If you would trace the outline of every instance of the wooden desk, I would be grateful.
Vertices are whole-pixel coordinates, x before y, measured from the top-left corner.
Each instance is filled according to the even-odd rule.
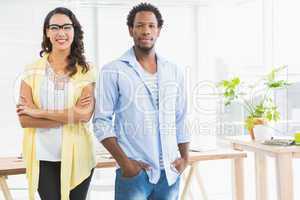
[[[13,200],[12,196],[11,195],[7,184],[6,181],[7,176],[10,175],[24,174],[26,170],[25,171],[25,166],[23,160],[15,157],[2,157],[4,158],[0,158],[0,188],[2,189],[4,196],[6,200]]]
[[[186,194],[189,188],[192,177],[196,176],[199,183],[200,179],[198,172],[197,166],[200,161],[214,160],[225,159],[233,159],[234,191],[234,195],[236,200],[244,200],[244,190],[243,167],[243,160],[246,156],[246,153],[238,151],[227,149],[221,149],[217,150],[203,152],[190,152],[189,169],[186,170],[187,178],[183,183],[183,191],[181,195],[181,199],[186,199]],[[24,163],[22,160],[15,157],[10,157],[8,158],[0,158],[0,178],[1,188],[5,197],[5,200],[13,200],[12,196],[7,185],[6,180],[7,176],[10,175],[25,174],[25,168]],[[115,167],[116,163],[114,159],[111,159],[109,155],[98,155],[97,158],[97,163],[96,168],[110,168]],[[199,185],[199,190],[203,189],[200,183]]]
[[[256,191],[256,200],[268,200],[267,170],[266,156],[270,156],[275,158],[276,164],[277,186],[277,190],[278,200],[294,200],[293,172],[292,159],[300,156],[300,147],[296,146],[286,146],[288,147],[280,146],[276,146],[264,145],[259,141],[252,141],[249,135],[245,136],[226,137],[225,140],[230,141],[232,145],[235,150],[243,150],[250,151],[254,152],[255,160],[255,169]]]
[[[12,196],[9,190],[6,180],[9,175],[12,175],[25,174],[26,171],[25,164],[22,159],[18,159],[17,157],[0,157],[0,188],[1,188],[4,195],[5,200],[13,200]],[[97,156],[97,163],[96,168],[108,168],[115,167],[116,164],[114,159],[109,159],[109,156],[105,155],[103,156]]]
[[[232,180],[233,198],[235,200],[244,200],[244,166],[243,162],[245,157],[247,157],[247,154],[243,152],[227,149],[218,149],[209,151],[201,152],[190,152],[190,159],[189,163],[190,167],[183,173],[187,174],[187,178],[184,182],[183,190],[181,196],[181,200],[187,200],[187,192],[192,182],[191,180],[194,176],[198,184],[198,187],[200,191],[199,194],[202,195],[202,199],[207,200],[208,198],[205,192],[204,185],[203,187],[202,179],[199,174],[198,168],[199,162],[204,161],[213,160],[232,159],[232,174],[233,182]]]

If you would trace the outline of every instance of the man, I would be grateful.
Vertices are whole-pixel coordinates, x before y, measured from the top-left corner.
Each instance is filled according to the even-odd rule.
[[[115,189],[115,200],[125,200],[173,200],[178,199],[180,175],[186,167],[188,162],[188,147],[190,136],[185,130],[184,126],[186,111],[186,98],[183,74],[176,65],[172,64],[155,53],[155,43],[160,33],[163,23],[162,17],[158,9],[149,3],[142,3],[132,8],[128,15],[127,20],[130,35],[134,41],[134,47],[125,53],[121,58],[106,65],[102,68],[97,85],[97,94],[95,114],[93,121],[95,134],[97,138],[112,155],[116,160],[119,167],[116,172]]]

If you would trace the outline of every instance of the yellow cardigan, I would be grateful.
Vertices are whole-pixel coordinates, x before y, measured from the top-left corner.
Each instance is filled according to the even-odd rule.
[[[73,123],[63,125],[61,163],[61,200],[69,200],[69,192],[90,175],[91,169],[95,167],[96,164],[95,159],[95,154],[92,136],[85,123]],[[34,200],[38,185],[39,169],[39,161],[36,159],[35,128],[24,128],[23,147],[23,154],[26,166],[26,171],[29,187],[29,199]],[[48,55],[46,54],[36,62],[26,67],[23,79],[32,89],[33,103],[40,108],[39,90],[42,78],[45,74],[45,69]],[[68,92],[68,108],[69,108],[75,105],[81,94],[83,88],[88,84],[96,81],[96,74],[94,69],[90,69],[86,74],[81,73],[81,69],[78,65],[78,72],[70,78],[71,86]]]

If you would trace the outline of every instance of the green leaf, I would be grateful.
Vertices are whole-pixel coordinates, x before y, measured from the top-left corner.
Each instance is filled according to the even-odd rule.
[[[227,80],[223,80],[217,84],[219,85],[217,86],[222,87],[227,87],[229,82]]]
[[[276,72],[274,68],[267,76],[267,79],[269,82],[274,80],[275,78],[275,74]]]
[[[236,85],[240,84],[240,80],[237,76],[236,78],[232,79],[232,83],[234,86],[238,86]]]
[[[254,126],[254,118],[252,117],[248,117],[245,121],[245,126],[247,130],[249,130],[253,128]]]
[[[278,121],[280,118],[280,114],[277,110],[274,114],[273,119],[274,121]]]
[[[280,81],[270,81],[266,83],[268,87],[273,89],[276,88],[280,88],[285,87],[289,85],[290,85],[287,81],[283,80],[278,80]]]
[[[237,77],[234,78],[230,80],[223,80],[218,83],[218,86],[223,88],[224,90],[223,96],[225,97],[225,106],[230,105],[232,101],[238,98],[239,97],[238,92],[238,87],[240,83],[240,79]]]
[[[267,112],[266,117],[270,122],[273,118],[273,116],[272,112]]]

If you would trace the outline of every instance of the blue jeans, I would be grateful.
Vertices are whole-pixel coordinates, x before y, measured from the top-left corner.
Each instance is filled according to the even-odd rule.
[[[141,170],[136,176],[128,178],[122,176],[121,168],[116,170],[115,189],[115,200],[178,200],[179,190],[180,178],[177,179],[176,183],[170,186],[168,185],[166,175],[164,170],[161,171],[161,175],[159,181],[155,184],[150,183],[147,174],[144,170]]]

